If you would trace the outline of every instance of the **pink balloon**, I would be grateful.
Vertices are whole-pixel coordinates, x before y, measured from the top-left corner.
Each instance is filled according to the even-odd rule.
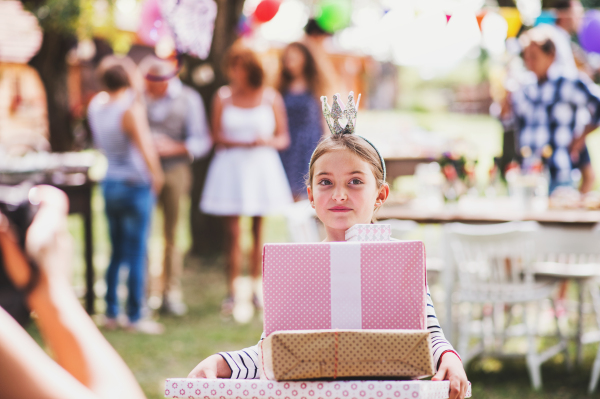
[[[159,0],[146,0],[142,5],[140,26],[137,32],[138,36],[144,44],[152,46],[156,45],[160,38],[170,34],[170,31],[166,22],[163,18],[161,13]]]

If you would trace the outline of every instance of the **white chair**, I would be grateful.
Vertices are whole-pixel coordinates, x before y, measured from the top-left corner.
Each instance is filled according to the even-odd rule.
[[[600,293],[598,287],[598,278],[600,274],[600,229],[597,225],[595,229],[556,227],[545,227],[536,237],[536,260],[534,264],[534,271],[536,275],[555,279],[559,281],[572,281],[576,283],[578,288],[578,320],[576,328],[577,362],[582,364],[582,345],[600,341]],[[584,301],[586,292],[589,292],[592,302],[592,309],[595,315],[597,330],[584,333]],[[600,346],[593,366],[588,392],[592,393],[596,388],[600,374]]]
[[[303,200],[289,205],[284,212],[286,220],[290,241],[294,243],[313,242],[317,242],[321,241],[315,210],[311,206],[309,200]]]
[[[561,331],[554,311],[554,319],[556,323],[556,335],[560,342],[539,354],[537,347],[537,339],[540,335],[538,323],[539,307],[540,302],[552,299],[556,284],[552,282],[540,282],[535,280],[532,268],[535,253],[534,234],[540,229],[536,222],[512,222],[492,225],[468,225],[457,223],[445,225],[445,233],[458,273],[458,288],[455,292],[455,299],[464,307],[468,307],[467,312],[461,312],[459,323],[459,333],[458,350],[465,364],[479,354],[489,354],[497,356],[515,356],[506,352],[507,340],[516,337],[526,337],[527,352],[516,354],[525,357],[532,384],[535,390],[542,387],[541,364],[561,352],[567,353],[567,342]],[[472,347],[472,329],[478,322],[478,343]],[[480,308],[481,320],[473,320],[473,308]],[[522,323],[516,325],[512,322],[518,317],[516,310],[522,310]]]

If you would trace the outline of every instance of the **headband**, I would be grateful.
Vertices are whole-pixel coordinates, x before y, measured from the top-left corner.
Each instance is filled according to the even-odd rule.
[[[322,112],[330,131],[333,136],[348,134],[355,134],[357,111],[361,96],[359,93],[356,105],[354,103],[354,93],[351,91],[348,96],[348,102],[346,108],[340,100],[340,94],[334,94],[332,108],[330,107],[326,96],[321,96],[322,108]],[[356,135],[364,140],[376,151],[381,163],[383,171],[383,180],[386,181],[386,168],[384,160],[379,151],[371,142],[362,136]],[[346,126],[342,127],[338,121],[343,118],[347,120]]]

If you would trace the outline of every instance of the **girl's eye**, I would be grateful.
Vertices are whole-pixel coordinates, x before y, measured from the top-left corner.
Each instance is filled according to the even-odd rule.
[[[350,184],[355,185],[361,184],[363,183],[360,179],[356,178],[350,181]]]
[[[324,179],[318,182],[320,183],[317,184],[325,186],[326,185],[330,185],[332,184],[331,181],[327,180],[328,179]]]

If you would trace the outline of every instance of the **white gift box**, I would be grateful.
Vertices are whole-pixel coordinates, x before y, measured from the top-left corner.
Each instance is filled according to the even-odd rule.
[[[170,398],[227,399],[359,399],[443,399],[449,398],[449,381],[422,381],[414,380],[398,381],[386,380],[380,381],[372,380],[360,381],[356,380],[346,381],[297,381],[283,382],[259,380],[199,379],[173,378],[165,380],[165,397]],[[470,384],[466,396],[471,398],[471,389]]]
[[[387,224],[357,224],[345,231],[345,241],[389,241],[391,233],[391,225]]]

